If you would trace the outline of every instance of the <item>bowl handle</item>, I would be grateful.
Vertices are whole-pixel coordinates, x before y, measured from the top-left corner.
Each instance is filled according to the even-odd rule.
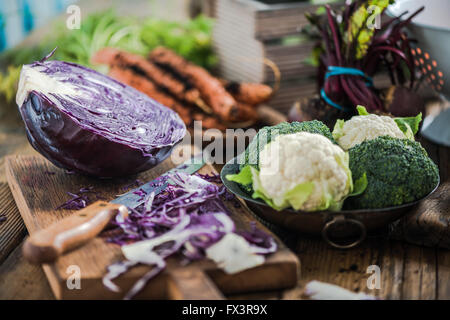
[[[356,246],[362,242],[366,237],[367,232],[365,227],[363,223],[355,219],[346,218],[342,215],[338,215],[333,217],[333,219],[327,222],[324,226],[321,233],[324,240],[330,245],[336,248],[343,249],[348,249]],[[353,224],[360,229],[360,234],[358,239],[348,244],[343,245],[336,242],[330,239],[328,234],[331,227],[340,225],[341,224]]]

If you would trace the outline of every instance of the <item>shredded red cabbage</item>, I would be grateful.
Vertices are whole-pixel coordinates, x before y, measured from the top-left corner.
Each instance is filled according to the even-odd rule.
[[[257,253],[262,254],[267,254],[276,251],[276,244],[273,238],[269,235],[260,229],[256,228],[256,223],[252,221],[250,224],[250,231],[242,230],[235,232],[240,235],[250,243],[258,247]]]
[[[127,191],[129,189],[133,187],[138,187],[145,183],[141,181],[142,180],[136,179],[135,181],[123,187],[122,188],[123,191]]]
[[[221,179],[219,174],[210,174],[212,175],[197,173],[194,175],[196,175],[209,182],[218,184],[222,184]],[[238,199],[230,192],[223,186],[222,187],[224,190],[223,197],[224,197],[226,201],[231,201],[233,204],[235,208],[239,208],[241,205]]]
[[[192,175],[178,172],[167,176],[168,185],[165,191],[157,195],[153,194],[143,195],[145,199],[144,203],[136,209],[131,209],[128,218],[124,220],[121,216],[117,216],[115,222],[121,232],[110,237],[107,241],[121,245],[124,254],[127,260],[118,262],[108,267],[108,271],[103,280],[104,285],[111,290],[116,292],[121,290],[111,281],[138,263],[142,263],[154,266],[143,278],[138,281],[126,295],[125,299],[131,298],[143,288],[147,282],[165,268],[165,259],[176,253],[180,254],[185,262],[201,259],[205,257],[205,250],[218,241],[227,233],[234,232],[240,235],[255,248],[254,252],[258,254],[268,254],[276,251],[277,246],[273,238],[252,224],[249,231],[237,231],[223,200],[232,200],[225,187],[211,182],[220,183],[220,178],[216,175],[211,176],[198,174]]]
[[[60,209],[75,210],[79,210],[84,208],[96,200],[104,199],[97,193],[99,192],[94,191],[92,186],[88,187],[84,187],[79,190],[78,194],[67,192],[67,193],[71,198],[56,208],[56,210]]]

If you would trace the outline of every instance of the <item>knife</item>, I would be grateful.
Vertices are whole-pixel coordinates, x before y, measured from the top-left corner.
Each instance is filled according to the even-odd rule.
[[[109,223],[118,213],[125,219],[128,215],[128,208],[135,208],[142,204],[145,200],[137,191],[141,190],[148,194],[153,193],[158,194],[164,191],[170,182],[170,179],[161,185],[156,183],[158,178],[138,187],[120,196],[109,202],[103,201],[98,201],[81,210],[76,213],[30,235],[25,242],[23,248],[24,257],[30,262],[35,263],[47,263],[55,261],[60,256],[69,251],[82,245],[97,236]],[[204,166],[203,158],[200,154],[188,160],[175,168],[171,169],[160,177],[166,176],[172,173],[179,172],[193,174]]]

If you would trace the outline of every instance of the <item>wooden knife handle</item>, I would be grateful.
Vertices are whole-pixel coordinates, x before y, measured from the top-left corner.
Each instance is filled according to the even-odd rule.
[[[168,287],[168,293],[169,299],[176,300],[223,300],[224,297],[220,291],[208,276],[202,270],[191,268],[186,268],[184,269],[177,269],[170,272]]]
[[[103,201],[98,201],[79,211],[74,214],[30,235],[23,246],[23,253],[26,259],[33,263],[47,263],[55,261],[58,257],[66,252],[79,246],[90,240],[100,233],[108,224],[112,218],[119,214],[125,217],[128,215],[128,209],[122,205],[110,203]]]

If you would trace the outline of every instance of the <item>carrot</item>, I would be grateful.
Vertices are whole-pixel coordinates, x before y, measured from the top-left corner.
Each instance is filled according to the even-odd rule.
[[[222,123],[221,124],[220,120],[212,116],[204,114],[204,113],[197,112],[193,114],[193,116],[194,120],[203,122],[202,123],[202,128],[205,129],[210,129],[215,128],[219,130],[224,131],[226,130],[226,126]]]
[[[152,81],[160,87],[166,90],[176,97],[179,100],[183,100],[193,104],[201,103],[199,91],[188,82],[180,77],[176,78],[174,75],[159,67],[142,57],[138,55],[112,48],[104,48],[99,51],[93,56],[92,61],[95,63],[107,64],[111,66],[115,65],[124,68],[132,69],[136,73]]]
[[[160,103],[170,108],[178,113],[187,126],[193,125],[193,120],[202,121],[202,128],[206,129],[215,128],[223,131],[227,128],[216,118],[197,111],[193,111],[192,108],[187,108],[171,96],[161,90],[152,82],[144,77],[134,73],[132,70],[113,66],[110,70],[108,75],[113,78],[121,82],[131,86],[140,91],[146,94]]]
[[[231,121],[236,117],[239,112],[239,107],[236,102],[236,101],[225,89],[219,80],[211,75],[208,71],[187,61],[183,58],[167,48],[162,47],[158,47],[151,52],[148,59],[159,66],[165,66],[166,69],[171,69],[173,73],[177,73],[183,77],[188,79],[198,90],[201,96],[204,100],[220,118],[227,121]]]
[[[111,66],[113,63],[116,56],[118,52],[118,50],[113,48],[103,48],[95,53],[91,58],[91,63],[96,64],[105,64]]]
[[[237,101],[238,107],[238,112],[236,115],[232,120],[234,122],[239,122],[252,120],[256,120],[258,116],[256,110],[253,106],[244,103],[238,102]]]
[[[254,83],[247,83],[229,82],[224,84],[226,89],[237,101],[242,102],[246,104],[255,106],[260,104],[266,101],[271,97],[273,93],[273,89],[269,86],[264,84]]]
[[[138,90],[144,93],[155,100],[164,105],[172,109],[178,113],[183,121],[187,125],[191,125],[192,119],[189,109],[185,107],[169,95],[158,89],[156,85],[152,82],[146,78],[140,75],[136,74],[131,70],[113,66],[110,70],[108,75],[113,78],[121,82],[133,87]]]

